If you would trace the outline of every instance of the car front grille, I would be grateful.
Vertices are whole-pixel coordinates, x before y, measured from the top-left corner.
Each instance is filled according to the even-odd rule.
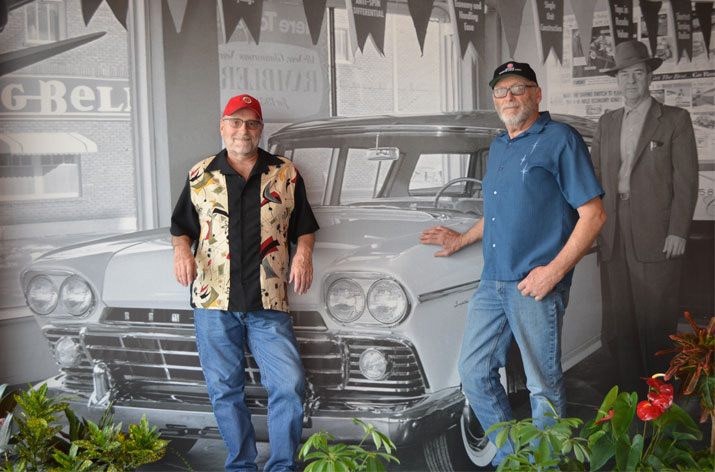
[[[83,346],[83,356],[76,368],[61,367],[66,389],[81,393],[90,393],[92,389],[92,361],[101,361],[107,365],[114,381],[118,399],[126,399],[208,404],[208,398],[196,348],[193,326],[193,312],[186,310],[179,311],[113,308],[105,311],[104,323],[71,328],[50,327],[43,330],[52,348],[61,337],[69,336]],[[407,406],[417,401],[424,395],[427,385],[414,348],[407,342],[398,338],[357,337],[350,335],[329,335],[318,312],[299,312],[294,314],[295,332],[310,388],[314,410],[357,409]],[[360,355],[368,348],[377,348],[389,358],[389,373],[383,380],[369,380],[361,374],[359,366]],[[259,408],[265,406],[267,395],[260,383],[260,373],[252,354],[246,352],[246,393],[249,406]]]

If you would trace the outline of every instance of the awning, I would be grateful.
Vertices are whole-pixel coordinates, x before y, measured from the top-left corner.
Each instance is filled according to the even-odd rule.
[[[45,132],[36,132],[34,133],[10,133],[4,134],[0,133],[0,154],[26,155],[29,154],[35,155],[42,154],[73,154],[97,152],[97,146],[95,142],[79,133]]]

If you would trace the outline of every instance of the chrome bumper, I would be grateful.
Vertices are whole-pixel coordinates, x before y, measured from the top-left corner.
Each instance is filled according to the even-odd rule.
[[[336,441],[349,443],[360,441],[364,435],[362,427],[353,422],[352,418],[358,418],[373,425],[376,429],[390,437],[397,446],[420,443],[425,437],[433,437],[436,431],[446,430],[459,423],[465,399],[458,387],[454,387],[433,393],[417,404],[401,411],[369,411],[349,410],[333,411],[317,410],[307,420],[302,432],[303,440],[322,429],[335,437]],[[156,426],[166,439],[182,437],[220,439],[212,409],[207,405],[174,403],[170,404],[138,400],[122,403],[113,402],[112,409],[115,422],[121,422],[125,425],[139,423],[145,413],[151,426]],[[95,421],[101,417],[108,403],[99,400],[100,395],[106,402],[107,396],[94,394],[90,398],[77,396],[76,392],[64,390],[61,375],[47,380],[48,396],[73,397],[66,400],[77,415]],[[251,410],[257,441],[268,441],[268,434],[265,410]]]

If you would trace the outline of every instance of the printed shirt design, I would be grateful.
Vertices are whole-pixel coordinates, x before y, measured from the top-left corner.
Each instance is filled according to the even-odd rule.
[[[196,253],[197,275],[192,285],[192,301],[195,306],[206,309],[228,310],[230,287],[230,269],[228,196],[225,177],[219,170],[205,171],[215,155],[200,162],[191,169],[189,176],[192,202],[198,214],[201,230]],[[260,256],[261,260],[261,273],[260,278],[262,308],[288,312],[287,285],[289,272],[288,229],[294,205],[294,191],[298,172],[289,160],[278,156],[282,162],[281,166],[269,165],[268,171],[261,174],[260,212],[261,240]]]

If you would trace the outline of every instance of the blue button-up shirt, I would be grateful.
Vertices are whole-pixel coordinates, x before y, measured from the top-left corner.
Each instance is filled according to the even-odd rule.
[[[578,218],[577,208],[594,198],[604,193],[594,173],[587,146],[578,132],[569,125],[551,120],[549,112],[542,112],[539,118],[530,128],[513,139],[505,131],[491,143],[486,175],[483,181],[484,211],[483,253],[484,259],[483,280],[522,280],[534,267],[546,265],[557,256],[570,236]],[[563,279],[569,284],[572,277],[572,271]]]

